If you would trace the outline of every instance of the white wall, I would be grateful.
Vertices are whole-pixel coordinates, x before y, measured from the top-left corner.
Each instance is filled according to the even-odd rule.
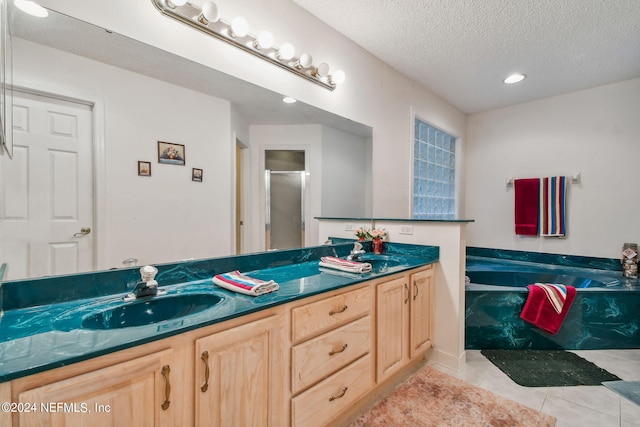
[[[637,174],[640,155],[640,79],[635,79],[473,115],[468,120],[465,173],[466,177],[466,216],[477,221],[468,227],[468,245],[530,251],[618,258],[624,242],[640,242],[640,222],[637,217],[640,210],[640,199],[637,195]],[[569,175],[581,172],[581,184],[567,186],[567,237],[563,239],[516,236],[514,232],[514,190],[505,186],[508,178],[539,177],[555,175]]]
[[[346,217],[363,217],[371,214],[371,209],[367,202],[370,198],[371,192],[371,144],[370,140],[327,127],[322,126],[322,183],[324,189],[322,196],[321,216]]]
[[[199,258],[218,256],[231,252],[232,165],[229,161],[232,157],[229,102],[201,94],[107,65],[19,39],[14,39],[14,80],[27,85],[60,93],[73,93],[88,99],[99,98],[104,106],[105,139],[104,178],[105,187],[102,195],[102,210],[96,213],[100,225],[95,229],[100,246],[99,269],[121,267],[124,259],[134,257],[141,263],[157,263],[192,257]],[[186,166],[157,164],[157,140],[185,144]],[[137,160],[152,162],[151,177],[137,177]],[[192,182],[190,170],[194,167],[204,169],[203,183]]]
[[[252,32],[268,29],[273,32],[277,45],[287,40],[294,44],[298,52],[309,51],[317,63],[328,62],[333,70],[342,69],[347,74],[345,83],[332,92],[326,90],[266,62],[163,16],[155,8],[150,0],[113,0],[108,3],[98,0],[77,1],[73,0],[41,0],[44,6],[92,23],[177,54],[282,94],[290,95],[304,102],[373,127],[373,143],[372,164],[376,172],[373,176],[373,214],[377,216],[396,217],[409,217],[411,204],[411,171],[410,164],[413,126],[412,111],[432,124],[465,140],[466,116],[447,102],[402,75],[317,19],[289,0],[217,0],[222,17],[229,19],[239,15],[247,18]]]

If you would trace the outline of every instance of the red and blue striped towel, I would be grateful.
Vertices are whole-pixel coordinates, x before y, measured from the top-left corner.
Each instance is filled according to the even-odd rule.
[[[540,184],[540,206],[539,213],[540,217],[538,222],[539,226],[539,236],[546,236],[564,237],[566,234],[566,176],[555,176],[542,178]]]
[[[555,311],[559,314],[562,312],[567,296],[567,290],[566,286],[558,284],[551,284],[535,283],[534,286],[540,287],[545,293],[548,301]]]
[[[551,334],[557,333],[561,326],[567,314],[576,295],[576,287],[563,285],[535,283],[527,286],[529,293],[520,315],[522,319]]]
[[[268,281],[252,278],[243,274],[237,270],[235,271],[216,275],[211,279],[215,284],[228,290],[248,295],[255,296],[273,292],[279,289],[279,285],[272,280]]]

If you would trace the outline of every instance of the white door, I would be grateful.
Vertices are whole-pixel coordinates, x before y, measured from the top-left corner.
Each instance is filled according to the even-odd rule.
[[[92,111],[90,106],[50,97],[14,91],[13,109],[14,137],[14,158],[10,160],[5,155],[1,159],[1,173],[0,240],[1,245],[0,262],[7,262],[6,280],[90,271],[94,268],[93,251],[93,212]]]

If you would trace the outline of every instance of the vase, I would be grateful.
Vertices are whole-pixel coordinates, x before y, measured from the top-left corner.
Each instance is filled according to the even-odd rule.
[[[382,252],[383,246],[383,242],[381,238],[375,238],[377,239],[373,239],[372,243],[373,251],[374,254],[381,254]]]

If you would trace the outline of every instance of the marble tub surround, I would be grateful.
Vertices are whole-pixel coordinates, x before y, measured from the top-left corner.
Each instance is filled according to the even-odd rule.
[[[472,282],[466,289],[465,318],[465,348],[470,349],[555,349],[582,350],[609,349],[631,349],[640,348],[640,325],[637,320],[640,309],[640,286],[637,279],[623,278],[621,272],[613,270],[546,264],[502,258],[468,256],[466,271]],[[519,317],[528,295],[526,281],[563,283],[568,280],[565,284],[580,284],[576,297],[558,333],[551,335],[527,323]]]
[[[307,297],[411,269],[438,261],[438,247],[397,249],[412,252],[412,256],[397,256],[394,265],[381,265],[372,272],[358,275],[336,275],[320,271],[318,261],[321,256],[347,256],[353,244],[335,244],[294,250],[275,251],[223,258],[157,265],[159,272],[155,279],[167,290],[167,295],[155,298],[166,298],[181,294],[216,294],[222,300],[212,308],[182,317],[143,326],[102,330],[82,328],[82,320],[90,313],[123,303],[120,298],[128,291],[127,280],[132,276],[138,276],[138,268],[2,283],[5,305],[4,315],[0,319],[0,382],[6,381],[157,340]],[[238,294],[213,285],[211,278],[217,273],[238,270],[252,277],[264,280],[275,280],[281,286],[276,292],[255,297]],[[59,296],[49,286],[64,286]],[[32,296],[30,292],[42,292],[46,295]],[[16,298],[8,306],[6,298]]]
[[[589,268],[603,270],[622,271],[621,262],[620,258],[603,258],[562,254],[544,253],[501,249],[476,247],[466,247],[466,255],[469,256],[509,260],[530,262],[535,263],[584,268]]]

